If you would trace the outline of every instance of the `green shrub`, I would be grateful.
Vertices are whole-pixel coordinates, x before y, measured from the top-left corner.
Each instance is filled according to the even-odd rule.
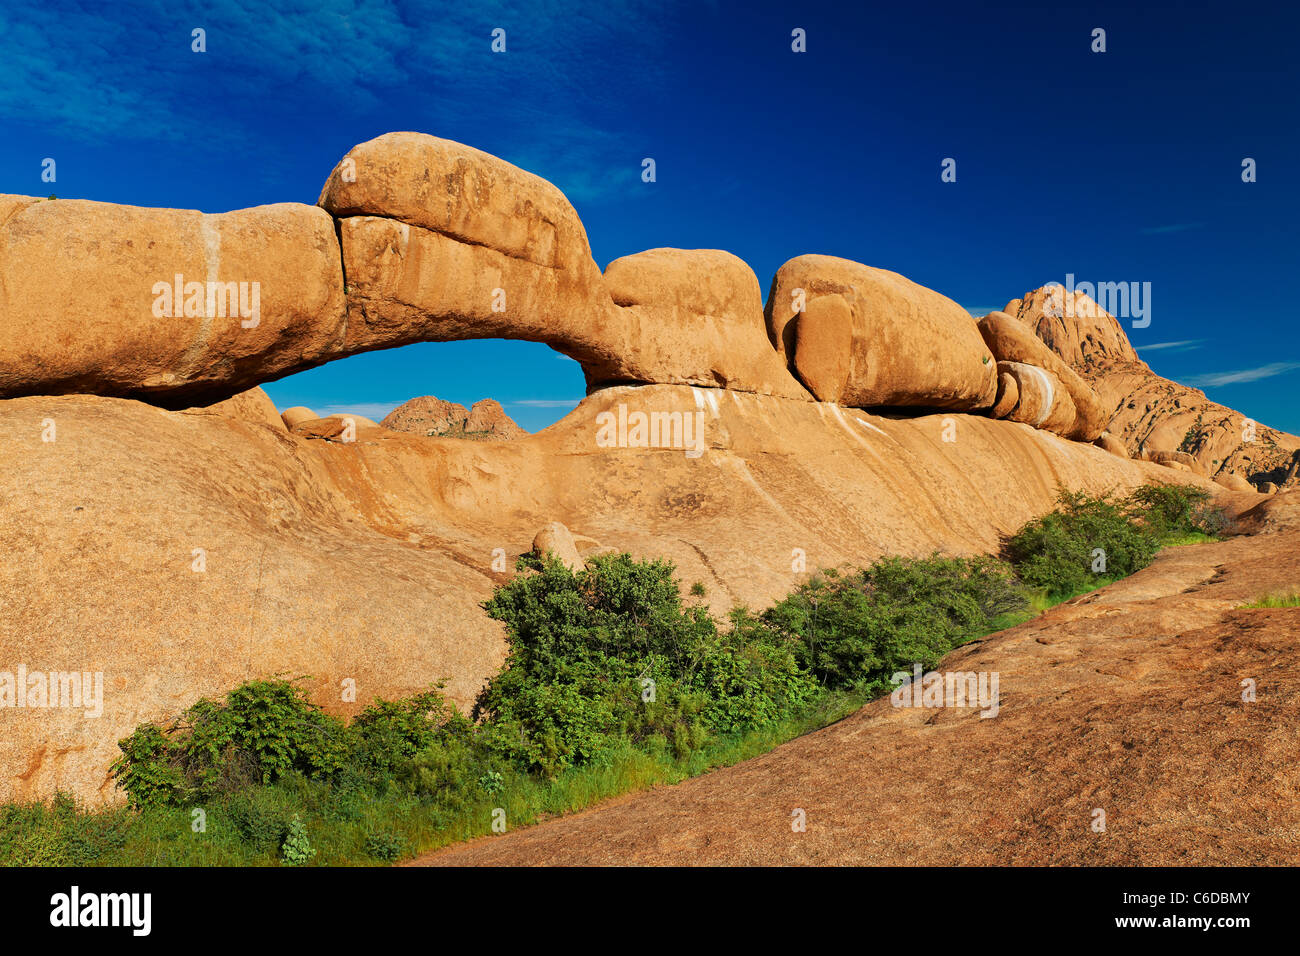
[[[798,661],[796,642],[744,608],[736,608],[731,615],[731,630],[719,638],[705,653],[695,680],[697,685],[706,693],[708,702],[702,714],[704,722],[713,730],[728,734],[774,725],[816,698],[820,688],[816,680]]]
[[[671,562],[660,560],[641,562],[622,554],[597,556],[575,573],[553,557],[541,563],[539,574],[520,575],[499,589],[483,606],[490,616],[507,624],[510,653],[506,667],[520,667],[540,681],[562,676],[571,666],[581,663],[600,663],[606,660],[641,661],[654,656],[664,658],[675,676],[683,675],[696,658],[700,644],[715,634],[715,624],[705,608],[683,608]]]
[[[179,805],[256,785],[266,785],[293,771],[317,778],[340,770],[348,753],[343,722],[320,711],[296,683],[278,678],[251,681],[230,691],[220,704],[202,698],[166,730],[154,724],[143,724],[118,744],[122,752],[111,771],[133,806]]]
[[[1060,490],[1057,510],[1025,524],[1006,544],[1006,552],[1021,580],[1031,587],[1041,588],[1054,598],[1082,592],[1137,571],[1149,564],[1158,549],[1157,538],[1138,521],[1141,515],[1131,500]]]
[[[399,766],[398,779],[405,791],[426,803],[451,808],[464,805],[472,794],[472,784],[479,774],[481,760],[472,735],[467,730],[447,733],[428,745]]]
[[[281,849],[282,860],[290,866],[298,866],[307,863],[316,855],[317,851],[311,844],[305,826],[298,815],[294,814],[288,825],[287,831]]]
[[[520,765],[552,776],[566,767],[597,762],[623,739],[669,741],[675,749],[697,747],[702,735],[695,726],[705,703],[691,684],[707,648],[717,641],[717,626],[705,607],[683,607],[672,564],[662,560],[639,562],[624,554],[597,556],[576,572],[554,559],[521,563],[521,571],[531,567],[539,573],[521,574],[499,589],[484,606],[490,615],[506,624],[509,651],[504,668],[482,690],[473,713],[493,728],[484,741],[496,753]],[[653,687],[652,700],[642,700],[647,687]]]
[[[133,816],[121,810],[112,809],[90,812],[79,806],[69,794],[60,793],[47,805],[37,803],[0,805],[0,866],[50,866],[59,865],[82,866],[94,865],[124,846],[129,833]]]
[[[1130,498],[1134,515],[1144,523],[1148,531],[1161,540],[1196,534],[1219,536],[1227,527],[1227,519],[1222,509],[1212,504],[1212,497],[1208,491],[1192,486],[1172,484],[1147,484],[1134,491]]]
[[[446,735],[469,733],[470,724],[441,693],[446,682],[442,682],[425,692],[395,702],[379,698],[354,718],[349,728],[352,764],[366,774],[386,780],[419,752],[434,745]]]
[[[843,573],[831,570],[817,575],[763,614],[763,619],[780,633],[794,637],[797,661],[827,688],[834,690],[878,684],[898,669],[910,669],[915,662],[929,668],[955,646],[990,629],[995,617],[1026,608],[1026,596],[1009,567],[993,558],[946,558],[936,555],[926,559],[883,558],[868,568]]]
[[[241,843],[257,854],[268,853],[281,846],[289,833],[290,815],[269,798],[263,789],[255,789],[234,796],[225,807],[225,813]]]
[[[365,842],[365,850],[368,855],[380,861],[389,862],[396,860],[407,852],[407,844],[405,839],[390,831],[376,831],[367,835]]]

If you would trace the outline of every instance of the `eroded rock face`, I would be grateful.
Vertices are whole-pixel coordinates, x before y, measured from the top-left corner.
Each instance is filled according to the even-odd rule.
[[[958,304],[895,273],[831,256],[803,255],[784,264],[775,276],[766,309],[769,339],[819,400],[857,407],[892,406],[968,410],[986,409],[993,404],[997,389],[996,365],[971,316]],[[817,299],[836,295],[843,301],[814,308]],[[845,342],[849,343],[847,364],[843,359]]]
[[[1139,358],[1118,320],[1103,309],[1087,295],[1076,290],[1068,291],[1062,286],[1048,285],[1026,294],[1023,298],[1011,300],[1001,311],[1026,325],[1051,349],[1072,367],[1082,372],[1104,369],[1117,363],[1138,362]]]
[[[6,333],[0,340],[0,395],[88,393],[133,397],[176,409],[212,403],[289,372],[324,362],[342,340],[344,313],[341,270],[333,220],[316,207],[284,203],[212,215],[189,210],[153,209],[78,200],[24,201],[27,197],[8,197],[9,216],[0,227],[0,314],[5,317]]]

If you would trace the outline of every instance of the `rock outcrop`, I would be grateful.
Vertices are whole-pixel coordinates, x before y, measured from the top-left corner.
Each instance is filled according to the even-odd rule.
[[[970,411],[989,408],[996,398],[997,378],[994,361],[970,315],[953,301],[898,274],[830,256],[804,255],[784,263],[775,277],[766,307],[769,339],[819,400],[863,408],[892,406]],[[832,301],[817,304],[825,296]]]
[[[493,399],[482,399],[472,405],[465,423],[465,431],[471,434],[482,435],[494,440],[514,440],[526,437],[529,433],[508,416],[499,402]]]
[[[1070,291],[1058,284],[1042,287],[1008,302],[1001,312],[1027,325],[1053,352],[1082,374],[1105,370],[1117,364],[1140,361],[1118,320],[1103,309],[1087,295],[1076,290]]]
[[[117,754],[116,741],[144,720],[162,719],[244,680],[276,673],[308,674],[313,698],[336,713],[353,714],[375,697],[412,693],[445,676],[452,699],[466,708],[505,654],[501,627],[479,607],[548,522],[559,521],[608,548],[675,561],[684,587],[700,580],[718,612],[738,602],[762,608],[801,581],[799,554],[808,569],[869,561],[880,554],[978,553],[997,550],[1001,536],[1052,506],[1059,485],[1098,492],[1172,474],[1154,463],[1124,460],[1021,424],[956,413],[891,418],[814,402],[677,385],[602,389],[545,431],[510,442],[439,441],[382,428],[351,443],[302,439],[280,429],[219,415],[172,412],[134,401],[93,396],[31,397],[0,401],[0,541],[0,646],[30,669],[103,672],[103,716],[90,720],[71,710],[7,710],[0,745],[0,800],[48,796],[62,788],[92,802],[116,799],[106,768]],[[706,451],[695,459],[674,448],[597,446],[598,418],[622,406],[665,415],[700,415]],[[340,701],[339,684],[356,680],[357,702]],[[948,418],[956,420],[957,443],[942,440]],[[47,419],[57,425],[56,441],[42,441]]]

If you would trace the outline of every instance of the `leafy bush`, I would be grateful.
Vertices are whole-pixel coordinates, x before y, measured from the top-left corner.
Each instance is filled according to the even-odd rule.
[[[1139,522],[1140,512],[1130,500],[1063,490],[1059,492],[1057,510],[1025,524],[1007,543],[1006,552],[1020,578],[1031,587],[1041,588],[1054,597],[1066,596],[1096,587],[1110,580],[1128,575],[1148,565],[1158,549],[1157,539]],[[1104,571],[1092,570],[1098,564],[1097,548],[1102,552]]]
[[[595,557],[576,573],[554,559],[523,564],[539,573],[518,575],[483,605],[490,615],[506,624],[509,652],[504,669],[482,690],[474,714],[487,722],[486,744],[496,753],[524,767],[552,776],[567,767],[599,762],[625,742],[681,758],[702,746],[711,732],[731,732],[757,726],[809,698],[814,689],[790,653],[771,643],[750,647],[743,643],[754,631],[721,633],[705,606],[684,607],[669,561],[639,562],[625,554]]]
[[[731,615],[731,629],[708,648],[694,681],[707,694],[708,702],[702,714],[704,722],[713,730],[728,734],[775,724],[792,712],[811,703],[820,690],[817,680],[798,662],[796,642],[744,608],[736,608]]]
[[[352,763],[359,769],[373,777],[389,778],[420,752],[437,744],[449,735],[464,735],[470,733],[470,724],[443,695],[444,681],[425,692],[397,701],[378,699],[354,718],[349,728]]]
[[[253,789],[234,796],[226,807],[226,813],[241,842],[255,853],[267,853],[281,846],[289,831],[290,817],[285,811],[266,798],[263,790]]]
[[[166,730],[152,723],[140,725],[131,735],[118,743],[123,755],[114,763],[111,771],[133,806],[178,805],[259,784],[266,785],[293,771],[312,777],[325,776],[342,768],[347,752],[344,725],[338,719],[321,712],[298,684],[281,679],[253,680],[230,691],[222,703],[201,699]]]
[[[288,865],[295,866],[302,865],[310,861],[318,851],[312,847],[305,826],[298,815],[294,814],[289,823],[281,850],[282,858]]]
[[[376,859],[386,862],[390,862],[399,858],[407,851],[407,842],[400,836],[390,831],[376,831],[367,835],[365,846],[366,853]]]
[[[90,812],[78,806],[71,796],[59,792],[49,804],[0,804],[0,866],[91,866],[103,856],[119,849],[125,844],[133,817],[119,809]]]
[[[794,637],[798,662],[831,690],[876,684],[899,669],[910,669],[915,662],[929,668],[957,644],[989,630],[996,616],[1026,608],[1026,597],[1010,568],[993,558],[946,558],[936,555],[926,559],[884,558],[865,569],[842,573],[831,570],[818,575],[763,614],[763,620],[783,634]]]
[[[1198,487],[1173,484],[1147,484],[1134,491],[1130,498],[1135,516],[1141,520],[1149,532],[1162,539],[1195,534],[1217,536],[1226,529],[1227,520],[1222,509],[1214,506],[1209,492]]]

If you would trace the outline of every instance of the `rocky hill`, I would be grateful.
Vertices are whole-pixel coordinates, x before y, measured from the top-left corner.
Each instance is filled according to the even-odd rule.
[[[1008,303],[1004,311],[1031,328],[1035,334],[1087,381],[1101,398],[1108,412],[1107,431],[1121,441],[1132,456],[1185,455],[1194,470],[1237,488],[1229,479],[1235,475],[1264,490],[1296,486],[1300,471],[1300,438],[1257,423],[1244,414],[1211,401],[1201,391],[1156,375],[1136,354],[1117,320],[1085,295],[1077,292],[1067,304],[1062,289],[1041,288]]]
[[[483,440],[513,440],[524,437],[529,433],[510,418],[499,403],[492,399],[484,399],[477,402],[468,410],[461,404],[444,401],[432,396],[423,396],[411,399],[392,411],[381,422],[382,426],[393,430],[411,432],[429,437],[444,436]]]
[[[254,676],[309,673],[316,701],[343,714],[446,677],[451,697],[464,707],[503,659],[502,631],[479,607],[540,534],[573,539],[575,558],[605,548],[674,560],[683,583],[703,582],[714,608],[770,603],[819,567],[866,562],[880,555],[992,552],[1004,534],[1051,507],[1059,489],[1124,490],[1157,479],[1211,488],[1236,512],[1268,500],[1250,488],[1228,490],[1180,460],[1140,461],[1123,443],[1130,411],[1098,361],[1122,358],[1127,341],[1073,326],[1045,332],[1030,307],[976,321],[953,301],[897,274],[829,256],[797,256],[778,271],[765,304],[756,275],[741,259],[720,250],[654,249],[596,267],[578,214],[552,184],[475,149],[418,133],[391,133],[355,147],[328,179],[317,207],[283,204],[218,214],[0,196],[0,461],[0,645],[33,672],[102,674],[105,694],[96,720],[69,706],[13,708],[0,741],[0,800],[70,791],[90,800],[115,798],[107,770],[123,734]],[[464,408],[422,398],[393,414],[416,435],[354,416],[275,409],[257,384],[349,354],[414,342],[507,337],[544,342],[583,365],[589,395],[559,424],[520,436],[495,402]],[[464,428],[512,440],[428,441],[428,433],[463,419]]]

